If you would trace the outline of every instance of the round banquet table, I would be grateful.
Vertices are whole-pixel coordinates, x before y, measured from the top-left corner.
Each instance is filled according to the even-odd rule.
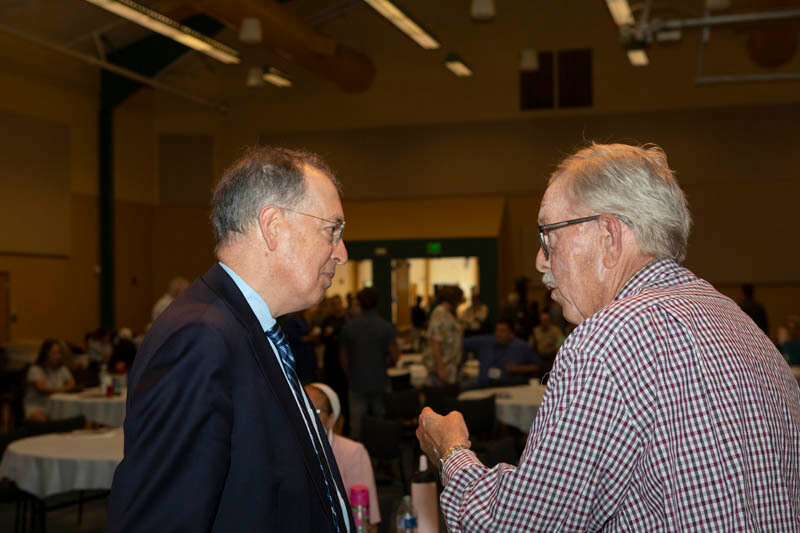
[[[111,489],[114,472],[123,457],[123,430],[119,428],[100,430],[79,430],[68,433],[48,434],[14,441],[7,448],[0,463],[0,478],[5,477],[14,481],[19,488],[40,498],[44,498],[56,494],[78,490]]]
[[[526,433],[530,431],[537,412],[546,390],[546,386],[538,385],[525,385],[522,386],[498,387],[465,391],[458,396],[458,400],[472,400],[483,399],[493,395],[495,396],[496,415],[499,421],[507,425],[515,427]]]
[[[78,393],[56,393],[51,395],[48,400],[47,412],[50,419],[60,419],[83,415],[86,419],[99,424],[114,427],[122,427],[125,417],[126,389],[123,388],[121,395],[109,396],[103,395],[98,387]]]
[[[396,377],[401,375],[410,374],[410,383],[413,387],[418,388],[424,387],[428,376],[428,371],[424,364],[411,364],[404,367],[393,367],[387,368],[387,376],[392,377]]]
[[[423,364],[423,354],[419,353],[404,353],[399,356],[396,363],[396,367],[403,367],[408,366],[412,364]]]

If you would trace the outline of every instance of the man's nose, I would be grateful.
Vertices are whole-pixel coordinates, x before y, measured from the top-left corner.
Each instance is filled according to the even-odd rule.
[[[345,264],[348,259],[348,253],[345,245],[343,240],[340,240],[334,248],[332,253],[332,257],[335,263],[339,265]]]
[[[536,267],[539,272],[544,273],[550,270],[550,264],[549,260],[545,258],[543,249],[540,245],[536,258]]]

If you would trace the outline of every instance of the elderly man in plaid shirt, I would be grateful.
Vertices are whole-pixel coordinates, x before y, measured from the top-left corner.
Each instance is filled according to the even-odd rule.
[[[441,462],[443,485],[441,505],[450,531],[800,531],[800,389],[782,358],[768,338],[733,302],[680,264],[685,255],[691,220],[684,195],[658,146],[592,145],[567,158],[552,175],[539,212],[541,246],[536,265],[569,320],[579,325],[565,341],[556,358],[546,394],[518,465],[499,464],[489,470],[469,450],[468,431],[459,412],[443,417],[426,408],[421,414],[418,436],[426,453]]]

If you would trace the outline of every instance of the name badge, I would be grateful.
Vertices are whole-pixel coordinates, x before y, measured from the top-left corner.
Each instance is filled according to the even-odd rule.
[[[489,379],[493,379],[495,380],[500,379],[502,373],[500,369],[496,367],[491,367],[490,369],[489,367],[487,374]]]

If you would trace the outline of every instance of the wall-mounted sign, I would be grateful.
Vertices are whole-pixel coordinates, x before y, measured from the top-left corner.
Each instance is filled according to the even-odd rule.
[[[441,254],[442,250],[441,243],[439,242],[428,242],[427,245],[427,253],[430,255],[437,255]]]

